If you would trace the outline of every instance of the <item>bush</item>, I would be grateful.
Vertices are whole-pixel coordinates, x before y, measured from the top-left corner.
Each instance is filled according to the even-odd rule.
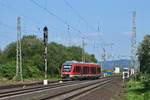
[[[28,65],[23,66],[23,78],[41,78],[42,77],[42,73],[41,72],[36,66],[30,65],[26,64]]]
[[[5,77],[10,80],[11,78],[12,80],[16,73],[16,65],[15,61],[11,61],[13,62],[9,62],[4,65],[1,66],[1,76]]]

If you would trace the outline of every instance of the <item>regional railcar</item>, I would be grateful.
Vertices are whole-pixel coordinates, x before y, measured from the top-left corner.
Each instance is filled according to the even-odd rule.
[[[86,79],[92,79],[99,78],[101,75],[101,69],[100,65],[93,63],[88,63],[73,61],[67,61],[62,65],[61,70],[61,78],[66,80],[70,80],[79,79],[79,80]]]
[[[123,72],[122,78],[124,79],[128,79],[129,77],[129,68],[125,68],[124,67]]]

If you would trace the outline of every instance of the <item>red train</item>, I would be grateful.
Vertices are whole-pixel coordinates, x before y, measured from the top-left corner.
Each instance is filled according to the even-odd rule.
[[[101,75],[101,69],[100,65],[93,63],[86,63],[74,61],[67,61],[62,65],[61,70],[61,78],[66,80],[70,80],[79,79],[79,80],[84,79],[92,79],[99,78]]]

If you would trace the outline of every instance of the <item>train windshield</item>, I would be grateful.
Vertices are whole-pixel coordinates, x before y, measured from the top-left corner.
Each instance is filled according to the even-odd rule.
[[[124,69],[124,71],[128,71],[128,69]]]
[[[70,72],[71,70],[71,65],[64,65],[63,67],[63,71],[66,72]]]

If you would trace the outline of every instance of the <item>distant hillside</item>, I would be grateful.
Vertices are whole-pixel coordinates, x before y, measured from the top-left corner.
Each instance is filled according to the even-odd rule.
[[[130,63],[130,60],[124,59],[120,59],[122,60],[109,61],[102,62],[103,69],[113,69],[114,67],[118,67],[122,68],[129,67]],[[101,64],[101,62],[98,63]]]

